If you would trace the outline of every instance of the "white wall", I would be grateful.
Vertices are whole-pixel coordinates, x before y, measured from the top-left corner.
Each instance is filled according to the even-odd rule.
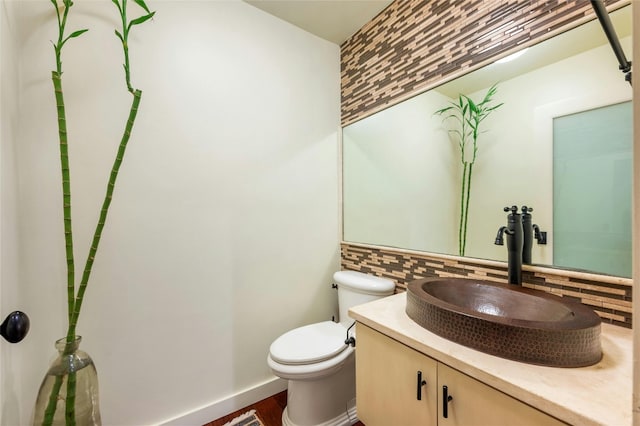
[[[133,85],[143,90],[143,99],[94,269],[78,330],[99,371],[102,413],[104,424],[135,425],[161,422],[229,398],[243,391],[274,379],[265,362],[269,345],[279,334],[295,326],[330,318],[335,312],[335,294],[330,290],[331,274],[339,268],[337,153],[339,122],[339,48],[239,1],[148,1],[157,14],[153,22],[134,29],[131,38]],[[21,286],[32,321],[32,331],[20,348],[28,369],[22,370],[19,406],[12,407],[26,423],[40,382],[54,350],[53,341],[65,334],[65,278],[57,133],[50,72],[55,66],[50,40],[55,37],[54,14],[49,0],[21,4],[20,75],[20,138],[18,157]],[[70,142],[76,263],[82,269],[113,157],[131,101],[125,90],[120,49],[113,33],[117,20],[116,8],[107,0],[98,2],[75,2],[69,30],[90,27],[90,32],[66,45],[63,62]]]
[[[18,130],[18,106],[17,85],[18,81],[17,50],[17,28],[15,20],[16,3],[1,1],[0,6],[0,77],[0,323],[13,310],[26,310],[19,285],[19,278],[17,258],[18,252],[17,216],[16,211],[17,185],[14,152]],[[19,414],[13,407],[19,406],[19,396],[24,389],[19,372],[23,366],[20,346],[11,344],[0,338],[0,424],[12,425],[19,424]]]

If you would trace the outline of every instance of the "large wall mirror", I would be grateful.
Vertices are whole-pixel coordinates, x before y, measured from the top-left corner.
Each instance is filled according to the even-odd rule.
[[[453,122],[433,113],[465,94],[477,103],[496,82],[495,103],[504,103],[483,121],[472,175],[468,214],[465,256],[506,261],[506,247],[494,244],[499,227],[506,224],[505,206],[532,206],[533,222],[547,234],[547,245],[533,244],[532,263],[631,277],[631,214],[632,150],[631,87],[625,80],[599,23],[592,21],[509,57],[463,76],[343,128],[343,237],[346,241],[437,253],[458,255],[462,165],[459,147],[452,134]],[[611,13],[611,18],[626,54],[631,52],[631,12],[628,6]]]

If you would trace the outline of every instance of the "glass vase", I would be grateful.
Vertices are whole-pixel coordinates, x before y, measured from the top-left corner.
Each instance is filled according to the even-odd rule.
[[[98,378],[95,366],[89,355],[83,351],[79,350],[81,336],[76,336],[74,342],[68,343],[66,338],[58,339],[55,344],[58,354],[50,366],[41,384],[36,401],[33,420],[33,425],[101,425],[101,418],[99,408]]]

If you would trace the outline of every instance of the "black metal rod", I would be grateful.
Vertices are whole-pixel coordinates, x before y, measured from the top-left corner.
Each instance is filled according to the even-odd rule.
[[[626,79],[631,85],[631,62],[627,60],[616,33],[605,7],[601,0],[590,0],[592,6],[610,44],[619,63],[619,69],[626,74]]]
[[[417,400],[422,400],[422,387],[428,383],[422,377],[422,371],[418,371],[417,374]]]
[[[452,396],[448,394],[448,388],[446,385],[442,387],[442,392],[443,396],[442,405],[443,403],[442,410],[443,418],[448,418],[448,406],[449,402],[453,400]]]

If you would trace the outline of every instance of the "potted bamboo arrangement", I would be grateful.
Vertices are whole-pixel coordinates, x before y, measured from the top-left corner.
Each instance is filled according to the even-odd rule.
[[[41,384],[36,401],[33,419],[33,425],[88,425],[101,424],[98,393],[98,380],[94,363],[88,355],[79,349],[81,338],[75,333],[95,258],[107,217],[118,175],[132,131],[142,96],[142,91],[132,86],[128,38],[133,28],[151,19],[155,13],[150,10],[144,0],[133,0],[142,12],[139,17],[129,20],[127,16],[128,0],[112,0],[118,11],[122,26],[115,33],[123,48],[126,89],[133,97],[116,156],[110,172],[104,199],[81,277],[76,287],[74,245],[72,219],[70,164],[68,150],[67,120],[62,80],[63,73],[62,62],[63,49],[69,41],[86,33],[89,29],[82,29],[67,33],[68,15],[74,4],[71,0],[51,0],[55,10],[58,28],[58,37],[54,45],[56,68],[52,73],[52,79],[56,104],[62,180],[62,201],[67,272],[67,283],[66,288],[67,300],[68,324],[66,336],[55,342],[59,353],[49,368]]]

